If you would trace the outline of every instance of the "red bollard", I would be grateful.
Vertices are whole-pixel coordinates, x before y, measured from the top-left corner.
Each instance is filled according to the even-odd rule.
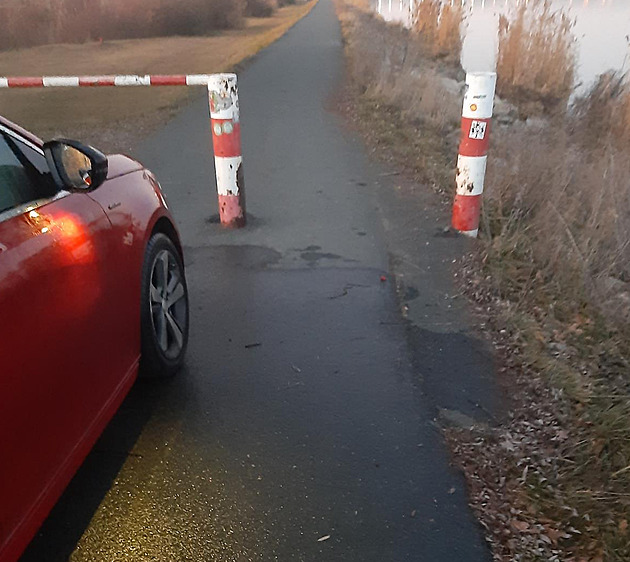
[[[466,90],[463,107],[456,181],[457,186],[452,217],[452,225],[454,229],[469,237],[476,237],[478,233],[481,204],[489,143],[490,123],[492,115],[496,82],[496,73],[469,73],[466,77]]]
[[[240,124],[237,79],[235,74],[212,75],[208,85],[212,133],[215,159],[215,163],[220,219],[223,226],[237,228],[245,226],[246,222],[245,196],[242,163]]]

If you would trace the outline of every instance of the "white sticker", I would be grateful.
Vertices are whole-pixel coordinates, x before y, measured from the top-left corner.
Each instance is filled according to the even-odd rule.
[[[471,124],[469,135],[469,139],[483,140],[485,136],[487,122],[483,121],[479,121],[473,120]]]

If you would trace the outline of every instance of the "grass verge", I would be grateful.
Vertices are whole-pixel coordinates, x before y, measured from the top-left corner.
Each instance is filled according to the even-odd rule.
[[[286,6],[267,18],[247,18],[245,28],[221,32],[207,37],[176,37],[110,41],[80,45],[68,44],[51,45],[0,53],[0,76],[25,75],[161,74],[212,73],[232,70],[276,40],[312,9],[317,0],[310,0],[307,4]],[[108,151],[125,151],[136,142],[165,121],[189,99],[192,90],[180,87],[140,88],[86,88],[19,90],[0,90],[0,110],[2,115],[47,139],[56,135],[78,138]]]
[[[487,313],[508,368],[502,375],[516,397],[511,419],[493,435],[459,434],[456,450],[463,465],[473,474],[484,474],[484,465],[500,467],[502,472],[486,473],[483,483],[514,514],[507,520],[511,541],[500,540],[500,527],[481,496],[475,501],[482,519],[488,521],[502,560],[572,560],[621,562],[630,559],[630,539],[627,528],[630,515],[630,317],[629,217],[630,167],[627,144],[620,142],[627,126],[624,120],[628,95],[615,77],[605,76],[567,114],[532,124],[518,123],[494,130],[484,203],[484,231],[477,258],[469,272],[469,291]],[[510,483],[498,490],[496,482]]]

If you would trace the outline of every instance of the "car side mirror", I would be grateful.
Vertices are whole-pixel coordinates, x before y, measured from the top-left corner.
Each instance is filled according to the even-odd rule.
[[[90,191],[97,188],[105,181],[108,171],[108,163],[107,158],[104,154],[92,147],[73,140],[63,139],[55,139],[44,144],[43,149],[53,179],[59,188],[71,191]]]

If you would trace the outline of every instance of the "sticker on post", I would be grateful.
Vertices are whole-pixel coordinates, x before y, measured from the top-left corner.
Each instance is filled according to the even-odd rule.
[[[483,121],[479,121],[473,120],[471,124],[469,135],[469,139],[483,140],[485,136],[486,129],[487,123]]]

